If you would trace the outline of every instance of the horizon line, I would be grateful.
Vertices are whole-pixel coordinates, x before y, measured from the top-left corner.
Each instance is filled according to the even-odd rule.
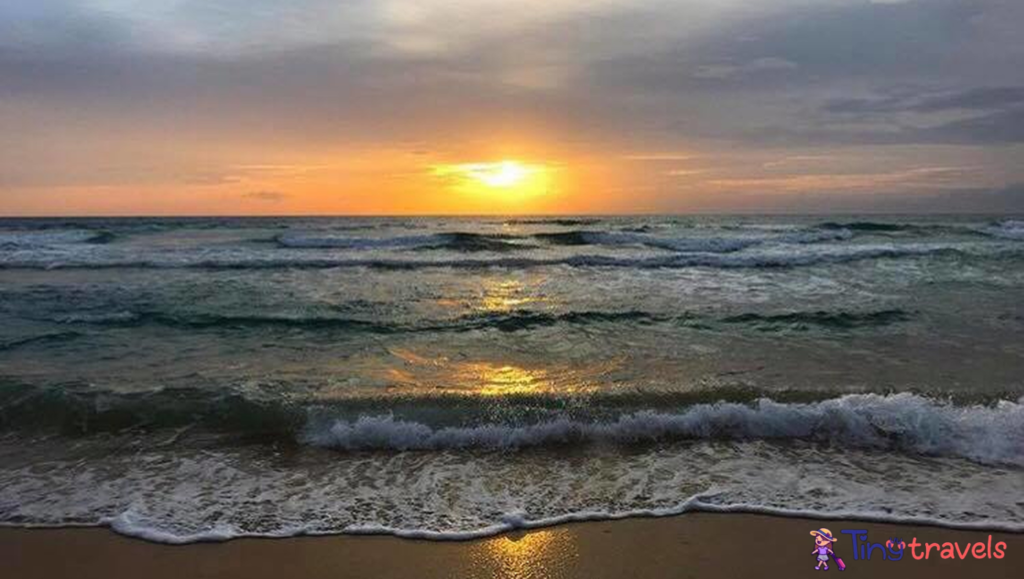
[[[292,218],[354,218],[377,219],[418,218],[471,219],[490,218],[518,219],[523,218],[559,218],[664,217],[733,216],[780,216],[879,215],[960,216],[1024,216],[1024,211],[916,211],[898,210],[894,211],[858,210],[854,211],[811,211],[803,212],[747,211],[723,212],[718,211],[672,212],[604,213],[576,213],[468,214],[417,213],[403,214],[340,214],[318,213],[258,214],[40,214],[0,215],[0,220],[13,219],[203,219],[228,218],[269,219]]]

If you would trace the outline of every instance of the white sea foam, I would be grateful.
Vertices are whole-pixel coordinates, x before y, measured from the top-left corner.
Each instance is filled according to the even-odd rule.
[[[623,453],[607,447],[575,452],[457,452],[339,453],[311,450],[285,456],[252,447],[212,450],[156,450],[113,453],[85,465],[74,456],[65,461],[45,460],[23,468],[0,467],[0,521],[21,526],[106,525],[121,533],[166,543],[224,540],[244,536],[276,537],[341,533],[385,533],[424,539],[459,540],[571,521],[676,514],[691,511],[748,512],[925,523],[964,528],[1024,530],[1024,479],[1019,468],[993,468],[960,459],[912,457],[896,453],[804,442],[781,444],[765,441],[699,441],[655,445]]]
[[[851,230],[842,228],[836,229],[813,229],[792,231],[784,233],[778,236],[777,240],[788,243],[813,243],[825,241],[838,241],[847,240],[853,238],[854,234]]]
[[[481,243],[507,244],[506,248],[531,248],[534,240],[543,239],[558,245],[567,243],[600,246],[642,246],[680,252],[728,253],[767,243],[796,244],[807,244],[825,241],[840,241],[852,238],[853,232],[843,229],[798,229],[771,234],[727,236],[665,237],[631,232],[597,231],[584,231],[549,234],[541,234],[536,238],[528,234],[517,236],[499,234],[490,236],[485,234],[467,233],[440,233],[425,235],[386,237],[353,237],[320,232],[309,233],[299,232],[290,232],[275,237],[276,243],[285,248],[367,250],[374,249],[409,249],[423,247],[436,247],[456,250],[476,240]]]
[[[1005,220],[998,223],[981,228],[979,231],[984,234],[999,238],[1015,240],[1024,240],[1024,221],[1016,220]]]
[[[58,269],[67,268],[150,268],[167,269],[190,268],[228,269],[330,268],[357,267],[392,269],[452,268],[457,269],[502,268],[530,268],[556,266],[653,269],[699,267],[732,268],[796,267],[880,259],[916,258],[949,253],[966,256],[995,257],[1019,255],[1024,249],[1017,244],[925,243],[881,244],[822,244],[786,245],[776,244],[729,253],[698,251],[658,255],[647,253],[624,256],[616,254],[584,254],[564,255],[537,253],[522,256],[454,257],[442,252],[432,252],[428,255],[396,257],[385,256],[368,258],[355,253],[335,254],[294,249],[211,248],[201,251],[169,251],[148,253],[105,246],[90,246],[88,250],[76,251],[45,249],[8,252],[0,252],[0,268]]]
[[[780,244],[808,244],[826,241],[841,241],[853,238],[853,232],[845,229],[789,229],[770,234],[748,234],[725,237],[719,236],[679,237],[665,237],[625,232],[582,232],[582,238],[596,245],[641,245],[679,252],[729,253],[760,245],[773,243]]]
[[[53,320],[59,323],[71,324],[82,323],[119,323],[130,322],[138,319],[139,315],[133,311],[121,310],[123,311],[103,312],[80,312],[58,316]]]
[[[405,369],[416,383],[450,386],[448,369],[430,371],[436,361],[505,363],[545,370],[558,395],[572,369],[572,383],[594,380],[599,388],[673,384],[678,371],[688,386],[707,373],[770,388],[790,378],[828,390],[875,383],[862,361],[880,359],[895,389],[945,376],[934,391],[1017,391],[1010,368],[1015,358],[1017,263],[1024,246],[1012,237],[1021,222],[992,225],[1001,236],[950,227],[853,223],[771,225],[632,227],[645,235],[593,239],[602,223],[567,223],[565,235],[546,242],[528,222],[507,230],[468,221],[343,228],[349,222],[278,220],[234,225],[232,220],[197,224],[102,223],[111,233],[99,239],[47,229],[0,248],[0,267],[62,268],[451,268],[424,272],[343,271],[40,273],[6,272],[3,290],[10,336],[2,345],[12,374],[0,447],[0,525],[108,525],[120,532],[166,543],[332,533],[386,533],[434,539],[459,539],[567,521],[712,510],[924,522],[954,527],[1024,530],[1021,400],[961,406],[910,395],[850,396],[806,404],[759,403],[685,406],[687,398],[627,396],[621,406],[586,397],[489,398],[478,405],[364,400],[351,391],[384,383],[387,368]],[[510,293],[515,310],[483,313],[476,304],[491,297],[489,281],[523,282]],[[816,356],[794,366],[764,350],[734,358],[736,344],[771,344]],[[350,349],[367,337],[349,329],[350,321],[374,324],[374,349]],[[944,365],[947,354],[962,344],[974,345],[971,364]],[[593,361],[627,356],[607,374],[588,373]],[[890,356],[886,348],[914,337],[913,350]],[[405,360],[391,346],[405,346],[423,362]],[[295,247],[265,242],[281,232]],[[295,351],[304,352],[302,373],[294,373]],[[307,393],[319,402],[305,417]],[[101,224],[58,225],[83,231]],[[399,226],[407,236],[387,245]],[[452,228],[486,233],[441,234]],[[169,362],[165,350],[186,353]],[[522,275],[516,268],[549,268]]]
[[[442,243],[444,239],[438,235],[420,235],[370,238],[332,235],[321,233],[316,234],[300,233],[285,233],[276,238],[277,243],[284,247],[291,248],[314,248],[365,249],[381,249],[410,248]]]
[[[814,439],[857,448],[893,448],[921,454],[962,457],[984,463],[1024,465],[1024,404],[1005,400],[993,406],[956,406],[905,393],[886,396],[871,394],[846,396],[814,403],[784,404],[764,399],[751,406],[735,403],[700,404],[675,414],[647,411],[626,415],[609,422],[579,422],[567,418],[523,426],[490,425],[434,428],[421,423],[396,420],[390,416],[365,416],[355,420],[311,425],[304,439],[314,445],[347,449],[436,450],[474,448],[509,449],[586,442],[633,443],[647,441],[686,439]]]
[[[53,247],[87,242],[101,239],[105,233],[86,230],[42,230],[40,231],[0,231],[0,249],[23,249]]]
[[[582,239],[593,245],[618,246],[644,246],[679,252],[695,252],[724,253],[736,251],[763,243],[763,238],[750,237],[660,237],[642,234],[623,232],[603,232],[595,231],[581,233]]]

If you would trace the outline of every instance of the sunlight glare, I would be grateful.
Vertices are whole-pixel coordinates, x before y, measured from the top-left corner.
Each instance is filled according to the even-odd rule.
[[[480,162],[438,165],[432,167],[432,171],[435,176],[451,180],[452,184],[459,188],[479,193],[494,193],[500,191],[518,195],[547,192],[547,167],[543,165],[527,163],[515,160],[501,160],[493,162]]]

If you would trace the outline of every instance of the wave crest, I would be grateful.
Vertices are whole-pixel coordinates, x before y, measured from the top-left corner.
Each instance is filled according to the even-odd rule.
[[[770,235],[751,235],[736,237],[709,236],[699,237],[659,237],[636,231],[608,231],[580,229],[529,234],[481,233],[458,231],[424,235],[362,238],[324,234],[287,233],[276,236],[274,240],[282,248],[367,250],[380,249],[416,250],[437,249],[459,252],[491,251],[496,252],[537,249],[539,245],[572,247],[581,246],[635,246],[687,253],[697,252],[728,253],[767,243],[800,244],[847,240],[854,236],[849,229],[815,229],[789,231]]]
[[[297,255],[279,256],[271,252],[206,252],[194,255],[176,255],[149,257],[129,255],[71,255],[64,253],[29,256],[14,255],[0,258],[0,269],[98,269],[121,268],[186,269],[281,269],[296,268],[317,269],[361,267],[385,270],[411,270],[433,268],[472,269],[495,268],[525,268],[555,266],[660,269],[699,267],[726,268],[784,268],[888,258],[892,259],[946,255],[973,257],[999,257],[1020,255],[1021,250],[1002,246],[988,249],[945,243],[906,244],[810,245],[799,249],[772,247],[754,251],[719,253],[708,251],[669,254],[650,257],[626,257],[582,254],[564,257],[499,256],[495,257],[440,259],[366,258],[323,255],[307,256]]]
[[[989,225],[979,231],[984,234],[1002,239],[1019,240],[1024,240],[1024,221],[1018,220],[1006,220]]]
[[[8,251],[57,247],[73,244],[105,244],[114,241],[118,236],[112,232],[103,230],[42,230],[38,231],[16,231],[0,232],[0,250],[10,250]]]
[[[887,448],[927,455],[955,456],[990,464],[1024,465],[1024,398],[1016,402],[1002,401],[992,407],[978,406],[960,407],[906,393],[885,396],[873,394],[849,395],[813,403],[785,404],[762,398],[752,405],[733,403],[699,404],[677,414],[648,410],[625,415],[609,422],[587,422],[564,418],[525,426],[487,425],[436,428],[417,422],[398,420],[389,415],[359,417],[353,421],[338,420],[329,424],[311,423],[302,439],[309,444],[347,450],[440,450],[473,448],[508,449],[587,442],[631,443],[686,439],[807,439],[854,447]]]
[[[891,309],[860,313],[841,311],[828,311],[794,312],[778,314],[767,314],[749,313],[732,316],[723,319],[723,323],[746,324],[751,325],[759,329],[774,329],[786,327],[803,328],[809,326],[818,326],[842,329],[851,329],[868,326],[883,326],[908,320],[911,316],[906,312],[899,309]]]
[[[637,310],[617,311],[582,310],[557,312],[520,309],[506,312],[489,312],[469,314],[449,319],[426,319],[415,322],[404,323],[328,315],[313,315],[251,314],[243,315],[199,313],[140,312],[124,311],[105,313],[81,313],[59,316],[53,321],[70,325],[81,324],[118,327],[150,325],[189,329],[223,329],[279,327],[312,330],[334,329],[384,333],[467,331],[494,329],[505,333],[559,325],[624,324],[648,325],[661,323],[685,325],[700,329],[708,329],[717,324],[742,325],[761,331],[817,328],[845,330],[866,327],[879,327],[910,320],[912,314],[899,309],[860,312],[840,310],[795,311],[775,314],[749,312],[719,318],[692,312],[669,314]]]

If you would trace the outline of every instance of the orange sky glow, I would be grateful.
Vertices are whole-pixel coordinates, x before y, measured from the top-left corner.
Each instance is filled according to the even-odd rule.
[[[475,0],[382,0],[263,2],[213,2],[94,0],[9,0],[0,4],[0,215],[392,215],[833,212],[1024,212],[1024,42],[1019,32],[1024,3],[992,0],[913,1],[821,0],[816,2],[705,0],[634,2],[623,0]]]

